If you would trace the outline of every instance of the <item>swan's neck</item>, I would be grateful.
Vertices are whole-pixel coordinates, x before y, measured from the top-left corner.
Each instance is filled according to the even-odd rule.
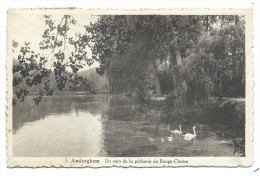
[[[180,131],[182,131],[181,126],[179,126]]]
[[[194,132],[194,136],[196,136],[196,132],[194,127],[193,132]]]

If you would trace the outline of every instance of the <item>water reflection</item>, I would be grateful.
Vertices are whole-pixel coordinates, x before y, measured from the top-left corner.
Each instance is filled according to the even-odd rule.
[[[104,139],[101,114],[103,110],[107,108],[108,102],[107,96],[99,97],[95,97],[73,96],[69,95],[64,97],[60,96],[46,97],[39,106],[34,105],[31,101],[26,101],[14,107],[13,114],[13,129],[14,137],[13,135],[14,156],[51,156],[55,157],[64,156],[62,157],[71,156],[102,156],[106,155],[104,148]]]
[[[74,113],[68,114],[50,115],[43,119],[33,122],[28,123],[21,128],[13,138],[14,144],[14,156],[39,156],[43,157],[48,156],[58,157],[75,156],[104,156],[103,132],[101,120],[101,115],[93,115],[89,113],[84,112],[80,112],[78,116]]]
[[[32,101],[26,101],[18,105],[13,107],[13,146],[14,156],[25,156],[23,157],[38,156],[45,157],[49,156],[56,157],[66,157],[73,156],[77,157],[104,156],[116,156],[121,157],[126,156],[130,157],[155,156],[233,156],[233,150],[227,129],[220,126],[214,126],[202,124],[196,124],[198,137],[194,140],[189,141],[185,141],[181,135],[173,135],[173,141],[169,142],[166,137],[171,135],[168,127],[163,125],[155,126],[153,121],[147,121],[133,120],[129,119],[129,111],[135,103],[132,99],[126,99],[118,96],[100,95],[91,96],[65,95],[61,96],[46,97],[39,106],[32,104]],[[185,124],[183,128],[183,133],[191,132],[192,124]]]
[[[21,127],[22,127],[24,123],[33,122],[37,120],[43,119],[50,115],[69,114],[73,111],[75,111],[76,115],[79,115],[79,111],[84,112],[88,112],[93,115],[100,114],[108,107],[109,101],[109,96],[105,95],[99,96],[94,96],[72,95],[57,95],[59,96],[44,97],[41,103],[37,107],[33,102],[32,97],[28,97],[25,101],[13,107],[13,128],[14,134]]]

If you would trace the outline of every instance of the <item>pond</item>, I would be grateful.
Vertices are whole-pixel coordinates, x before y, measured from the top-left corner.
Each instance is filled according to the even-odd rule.
[[[121,157],[125,156],[129,157],[178,156],[194,157],[201,156],[233,156],[233,150],[232,141],[228,134],[230,130],[223,126],[196,123],[197,138],[189,141],[184,140],[183,136],[175,134],[172,141],[167,140],[171,133],[168,127],[163,125],[159,125],[159,133],[156,132],[154,123],[150,121],[140,120],[132,120],[128,118],[131,105],[131,101],[124,101],[116,96],[103,94],[97,95],[85,95],[62,94],[49,97],[45,97],[38,106],[33,103],[32,97],[28,97],[25,101],[13,107],[13,155],[20,157],[87,157],[100,156]],[[192,133],[192,128],[183,126],[183,133]],[[178,129],[178,125],[176,125],[175,129]]]

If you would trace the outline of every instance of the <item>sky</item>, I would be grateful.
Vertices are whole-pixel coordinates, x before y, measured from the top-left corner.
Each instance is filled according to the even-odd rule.
[[[25,44],[24,43],[25,41],[31,43],[31,49],[35,51],[36,53],[38,52],[43,55],[48,56],[51,51],[52,50],[40,50],[38,45],[42,38],[41,36],[46,28],[44,19],[43,15],[49,15],[45,13],[43,14],[23,14],[25,13],[17,14],[13,14],[11,13],[8,17],[8,29],[7,33],[8,39],[8,46],[12,46],[12,41],[14,40],[19,43],[18,47],[15,50],[15,54],[11,53],[17,57],[19,53],[20,47]],[[71,26],[68,35],[72,36],[76,33],[85,33],[85,30],[84,25],[89,25],[90,22],[95,22],[96,17],[88,15],[82,14],[73,14],[74,19],[76,19],[77,23],[73,26]],[[57,24],[61,21],[62,17],[65,14],[52,14],[52,18],[56,23]],[[96,62],[94,64],[90,66],[86,66],[82,69],[80,71],[86,70],[90,68],[97,67],[100,65]],[[50,63],[47,63],[47,67],[50,67],[51,63],[51,55],[50,58]],[[68,47],[69,52],[72,51],[72,47]],[[88,56],[91,57],[91,52],[89,49]]]

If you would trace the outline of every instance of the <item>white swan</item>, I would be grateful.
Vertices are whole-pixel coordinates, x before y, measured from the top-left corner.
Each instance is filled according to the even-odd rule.
[[[171,133],[176,134],[182,134],[182,130],[181,127],[182,127],[180,123],[179,125],[179,130],[174,130],[172,131],[170,130]]]
[[[193,127],[193,130],[194,134],[188,133],[184,135],[184,140],[190,140],[196,137],[197,136],[196,133],[195,128],[197,127]]]
[[[154,141],[154,139],[153,138],[149,138],[150,141]]]
[[[173,136],[172,135],[169,137],[167,137],[167,140],[171,142],[172,140],[173,142]]]

